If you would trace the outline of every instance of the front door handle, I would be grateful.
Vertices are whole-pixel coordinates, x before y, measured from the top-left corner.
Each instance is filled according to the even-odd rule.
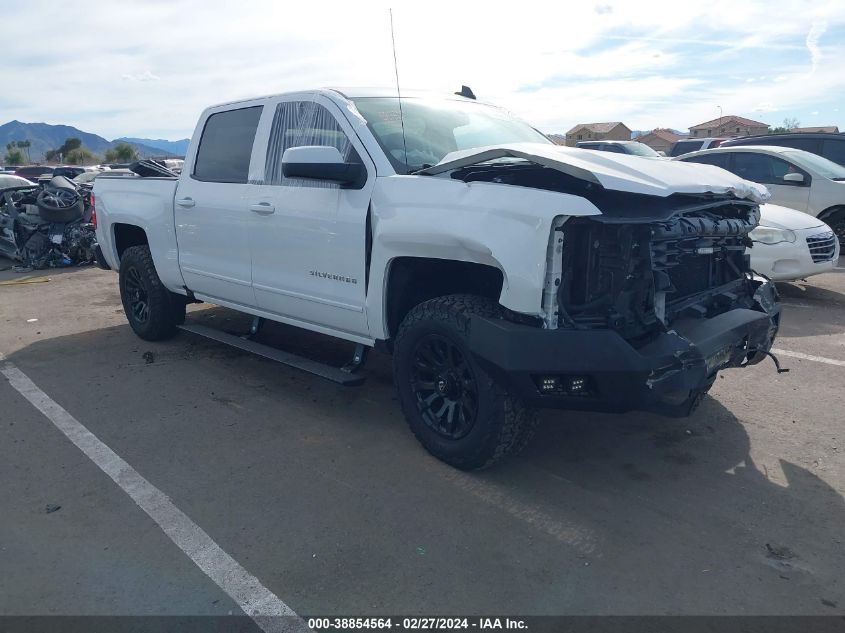
[[[263,215],[269,215],[275,213],[275,206],[267,202],[262,202],[260,203],[250,205],[249,209],[253,212]]]
[[[175,200],[176,205],[185,208],[190,208],[195,207],[196,203],[190,196],[185,198]]]

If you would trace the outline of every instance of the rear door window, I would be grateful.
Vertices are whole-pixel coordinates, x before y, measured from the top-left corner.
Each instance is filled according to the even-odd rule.
[[[193,178],[203,181],[227,183],[247,183],[252,150],[258,124],[263,106],[255,106],[212,114],[206,121],[201,137],[193,172]]]
[[[845,165],[845,138],[840,139],[825,139],[823,143],[821,155],[829,160],[830,160],[841,165]]]
[[[689,141],[679,141],[674,144],[670,152],[670,156],[674,157],[683,155],[684,154],[701,149],[704,141],[698,140],[691,140]]]

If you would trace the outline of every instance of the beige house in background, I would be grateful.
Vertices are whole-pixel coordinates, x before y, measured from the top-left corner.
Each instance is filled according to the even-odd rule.
[[[658,128],[647,134],[639,136],[635,140],[645,144],[655,151],[668,153],[674,143],[680,140],[688,137],[685,135],[679,135],[668,129],[662,129]]]
[[[717,137],[727,136],[731,137],[767,134],[769,130],[768,124],[734,115],[727,115],[722,117],[689,127],[689,137],[694,138]]]
[[[838,126],[821,126],[817,127],[799,127],[793,128],[788,131],[791,133],[839,133],[839,129]]]
[[[631,140],[631,130],[621,122],[601,122],[593,123],[579,124],[570,129],[566,134],[565,141],[565,145],[573,147],[580,141],[611,140]]]

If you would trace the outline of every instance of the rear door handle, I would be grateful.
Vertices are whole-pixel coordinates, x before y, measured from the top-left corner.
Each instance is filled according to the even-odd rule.
[[[265,202],[250,205],[249,209],[253,212],[263,215],[269,215],[275,213],[275,208],[272,204]]]
[[[185,208],[190,208],[195,207],[196,203],[190,196],[185,198],[179,199],[175,201],[176,205]]]

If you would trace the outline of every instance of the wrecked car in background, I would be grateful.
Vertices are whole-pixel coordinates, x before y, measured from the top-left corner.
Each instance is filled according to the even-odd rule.
[[[781,310],[773,283],[751,272],[746,251],[767,189],[714,167],[561,147],[505,111],[459,96],[404,93],[401,102],[388,91],[319,90],[246,100],[208,108],[200,117],[179,179],[149,169],[149,178],[96,180],[97,236],[107,263],[117,271],[125,314],[135,334],[150,341],[167,338],[182,328],[348,385],[362,382],[355,374],[374,345],[391,353],[400,404],[413,433],[430,453],[459,469],[480,469],[520,450],[534,434],[537,407],[623,412],[638,409],[687,416],[712,385],[720,369],[756,364],[769,355]],[[304,328],[356,343],[351,361],[342,369],[265,346],[258,339],[264,318]],[[206,301],[254,315],[250,338],[184,322],[186,302]]]
[[[17,271],[89,264],[95,261],[96,238],[90,202],[90,187],[80,187],[63,176],[54,176],[39,183],[16,183],[12,186],[0,187],[0,253],[18,262]]]

